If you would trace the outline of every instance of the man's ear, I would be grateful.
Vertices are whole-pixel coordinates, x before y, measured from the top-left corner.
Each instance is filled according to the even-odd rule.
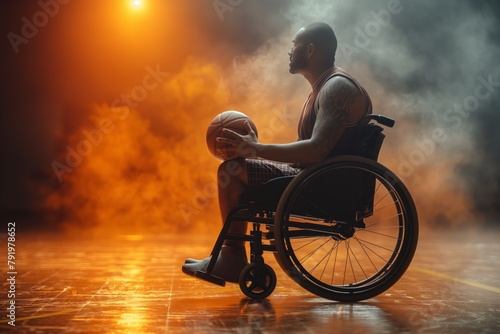
[[[314,54],[315,50],[315,45],[313,43],[309,43],[307,46],[307,55],[309,58]]]

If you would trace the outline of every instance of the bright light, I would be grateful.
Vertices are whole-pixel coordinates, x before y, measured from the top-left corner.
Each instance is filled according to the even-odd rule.
[[[141,0],[132,0],[132,7],[136,8],[137,9],[141,7],[142,7],[143,4]]]
[[[142,12],[146,9],[147,5],[147,1],[145,0],[128,0],[129,5],[130,9],[131,10],[135,12]]]

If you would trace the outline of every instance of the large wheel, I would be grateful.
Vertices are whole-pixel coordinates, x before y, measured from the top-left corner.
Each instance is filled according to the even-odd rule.
[[[368,299],[380,294],[397,282],[409,266],[416,248],[418,236],[418,220],[415,206],[410,194],[402,182],[384,166],[372,160],[354,156],[342,156],[330,160],[316,167],[309,168],[300,173],[285,190],[278,205],[275,216],[275,239],[278,255],[278,261],[283,270],[294,280],[307,290],[321,297],[337,301],[350,302]]]

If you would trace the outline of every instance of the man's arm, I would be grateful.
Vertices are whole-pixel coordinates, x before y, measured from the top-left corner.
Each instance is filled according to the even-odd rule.
[[[356,103],[362,96],[358,89],[348,79],[341,77],[337,77],[328,81],[320,92],[318,97],[319,101],[319,108],[316,120],[310,141],[314,145],[321,162],[331,151],[339,141],[343,134],[350,117],[350,112],[353,108],[357,107]]]
[[[229,130],[224,130],[233,134],[232,139],[227,140],[220,138],[219,140],[227,143],[233,146],[233,151],[238,151],[239,155],[246,157],[260,157],[269,160],[291,163],[314,163],[323,161],[339,140],[344,132],[349,109],[353,107],[357,102],[361,95],[357,88],[347,79],[340,77],[336,77],[328,81],[324,86],[318,95],[319,103],[319,108],[311,139],[308,139],[286,144],[265,144],[259,143],[253,133],[243,136],[237,134]]]

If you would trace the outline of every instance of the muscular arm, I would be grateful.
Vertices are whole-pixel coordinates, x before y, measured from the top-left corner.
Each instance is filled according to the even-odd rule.
[[[314,163],[319,162],[325,159],[341,137],[345,129],[345,125],[349,120],[349,111],[353,108],[359,108],[360,104],[364,104],[363,97],[359,91],[349,80],[342,77],[335,77],[328,81],[323,87],[318,95],[319,103],[319,108],[312,134],[310,139],[284,144],[264,144],[257,142],[256,138],[249,138],[253,135],[242,136],[235,134],[235,137],[239,137],[245,141],[236,144],[233,140],[233,145],[242,148],[240,154],[245,157],[260,157],[269,160],[290,163]],[[222,137],[221,141],[227,142],[232,140],[223,139]],[[245,148],[244,144],[251,146]]]
[[[341,77],[336,77],[327,82],[318,95],[319,103],[319,108],[311,139],[285,144],[257,144],[256,148],[258,156],[266,159],[284,162],[299,163],[313,163],[323,161],[340,139],[345,129],[345,125],[348,118],[348,111],[357,104],[357,102],[362,96],[356,87],[346,79]]]
[[[338,77],[327,82],[319,94],[319,108],[316,120],[310,141],[315,146],[315,150],[322,161],[326,157],[338,142],[342,136],[349,118],[349,110],[354,107],[355,102],[361,95],[357,88],[350,82],[346,78]]]

